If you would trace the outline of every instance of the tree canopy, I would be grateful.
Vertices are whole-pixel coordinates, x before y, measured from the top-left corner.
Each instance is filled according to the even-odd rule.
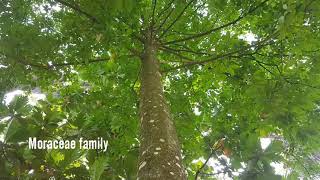
[[[301,177],[308,179],[319,179],[320,143],[320,2],[315,0],[153,0],[1,0],[0,5],[0,123],[0,177],[13,177],[25,179],[40,179],[52,177],[59,179],[136,179],[139,166],[138,162],[140,141],[139,134],[139,108],[141,61],[146,39],[153,37],[156,47],[164,92],[181,145],[184,168],[189,179],[297,179]],[[107,152],[95,150],[29,150],[27,144],[28,137],[38,137],[42,139],[75,139],[81,137],[92,139],[102,137],[110,142]],[[8,101],[8,93],[20,89],[22,94]],[[277,173],[274,164],[282,164],[285,172]],[[266,147],[261,148],[261,141],[268,139],[272,142]],[[32,103],[40,94],[44,94],[45,98]]]

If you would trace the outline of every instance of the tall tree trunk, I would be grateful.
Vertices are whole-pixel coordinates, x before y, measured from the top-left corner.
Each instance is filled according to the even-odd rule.
[[[144,48],[144,52],[141,58],[142,64],[141,76],[140,107],[140,149],[138,171],[138,180],[185,180],[186,177],[182,163],[181,151],[174,125],[171,118],[168,106],[164,97],[163,88],[161,81],[161,75],[159,71],[159,64],[156,58],[156,46],[151,37],[145,43]]]

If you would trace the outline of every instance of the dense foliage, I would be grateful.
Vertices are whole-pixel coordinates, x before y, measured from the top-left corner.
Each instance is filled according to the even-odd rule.
[[[287,172],[284,178],[295,179],[302,177],[313,179],[319,176],[320,130],[320,2],[315,0],[207,0],[166,0],[162,1],[128,0],[1,0],[0,5],[0,119],[0,177],[19,177],[23,179],[38,179],[51,177],[77,179],[135,179],[138,166],[139,133],[138,125],[140,54],[143,49],[141,42],[148,28],[152,28],[159,45],[157,56],[161,64],[164,88],[183,150],[184,164],[189,178],[213,179],[218,177],[252,179],[281,179],[270,164],[274,162],[283,163]],[[29,150],[27,144],[28,137],[38,137],[42,139],[75,139],[81,137],[92,139],[102,137],[109,140],[108,152],[92,150]],[[7,104],[5,94],[18,89],[25,92]],[[265,149],[261,149],[260,138],[269,138],[273,142]],[[30,103],[36,94],[45,94],[46,98],[34,104]],[[216,159],[219,166],[210,166],[209,159]]]

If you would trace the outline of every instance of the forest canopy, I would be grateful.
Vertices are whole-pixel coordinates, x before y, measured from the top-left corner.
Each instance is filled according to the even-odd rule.
[[[0,179],[124,179],[165,179],[169,180],[198,179],[316,179],[320,177],[320,1],[314,0],[113,0],[1,0],[0,5]],[[50,141],[87,139],[101,141],[101,149],[29,149],[28,144],[29,137]],[[103,140],[107,140],[107,149],[102,148]]]

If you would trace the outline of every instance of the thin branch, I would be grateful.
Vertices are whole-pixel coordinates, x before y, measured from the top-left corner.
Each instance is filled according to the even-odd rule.
[[[192,52],[195,52],[196,50],[194,50],[187,46],[188,45],[182,44],[172,44],[172,45],[181,47],[185,49],[186,50],[188,50]],[[198,52],[199,51],[201,51],[197,53],[204,53],[202,54],[206,53],[202,51],[207,51],[204,49],[197,49]],[[207,53],[209,56],[209,54],[212,55],[214,54]]]
[[[102,62],[110,60],[110,58],[96,58],[98,59],[93,59],[88,61],[78,62],[61,63],[53,64],[48,67],[60,67],[64,66],[79,65],[84,65],[94,63]]]
[[[174,8],[172,8],[167,15],[160,25],[157,29],[158,30],[162,28],[162,27],[166,22],[167,21],[174,10]]]
[[[171,7],[173,2],[175,1],[173,0],[171,0],[167,5],[167,6],[163,8],[163,10],[159,12],[157,16],[160,17],[164,14],[162,13],[164,13]]]
[[[173,29],[169,32],[171,33],[167,35],[167,37],[171,35],[179,35],[180,37],[187,36],[192,36],[196,34],[196,32],[185,32],[177,31]],[[213,22],[213,26],[218,22],[220,14],[217,14],[214,19],[216,20]],[[201,5],[197,7],[195,11],[197,11],[199,7],[200,8],[201,6]],[[199,14],[194,13],[193,15],[194,15],[198,16]]]
[[[264,62],[259,61],[254,58],[253,59],[254,61],[258,63],[258,65],[268,72],[272,75],[276,77],[276,74],[271,71],[271,70],[264,66],[265,65],[272,66],[276,66],[277,69],[279,73],[279,75],[283,81],[284,80],[286,83],[300,85],[316,89],[320,89],[320,87],[317,87],[309,84],[303,83],[296,81],[297,82],[292,81],[292,79],[283,75],[281,71],[279,69],[278,65],[272,64],[262,63]]]
[[[260,41],[259,41],[255,44],[250,45],[227,53],[219,55],[217,55],[211,58],[199,61],[194,60],[193,62],[187,63],[170,69],[165,71],[166,72],[174,70],[183,68],[192,66],[194,65],[203,64],[215,61],[215,60],[220,59],[227,58],[239,53],[239,55],[247,55],[243,53],[251,48],[261,49],[263,47],[270,44],[271,43],[267,43],[271,38],[278,35],[279,34],[278,31],[275,31],[274,33],[268,36],[264,39]]]
[[[214,146],[213,149],[212,149],[210,154],[204,163],[196,172],[195,176],[195,180],[197,180],[200,173],[201,174],[202,174],[201,171],[207,164],[211,158],[216,152],[218,150],[224,146],[220,143],[223,143],[224,139],[225,138],[223,138],[219,140],[212,146]]]
[[[297,156],[292,153],[291,155],[293,156],[295,160],[297,160],[300,165],[302,166],[307,173],[310,178],[311,176],[311,174],[309,170],[303,163],[303,162],[300,161],[297,157]]]
[[[180,60],[184,60],[184,62],[188,63],[192,63],[193,61],[193,59],[189,58],[178,53],[174,51],[169,49],[163,48],[160,47],[161,50],[165,51],[174,55],[180,58],[182,59]]]
[[[170,49],[168,50],[174,51],[178,53],[179,52],[184,52],[191,53],[197,55],[203,55],[212,56],[213,54],[202,52],[194,51],[191,49],[176,49],[168,47],[169,46],[162,45],[161,47],[165,49]]]
[[[309,87],[314,89],[318,89],[319,91],[320,87],[314,86],[309,84],[298,82],[300,81],[295,82],[290,79],[291,78],[285,77],[283,75],[283,79],[286,80],[284,81],[290,84],[302,85],[303,86]]]
[[[204,176],[214,176],[220,174],[224,173],[223,174],[231,171],[228,169],[226,170],[214,173],[204,173],[200,172],[199,174],[203,175]]]
[[[127,23],[124,19],[120,17],[121,18],[116,18],[113,20],[117,23],[119,23],[118,20],[128,27],[130,29],[134,29],[133,25],[131,23],[131,25]],[[133,33],[131,34],[132,38],[133,38],[141,42],[142,43],[144,43],[144,40],[142,36],[138,35],[138,33]]]
[[[171,33],[166,36],[174,35],[185,36],[190,36],[195,34],[193,33],[188,33],[181,31],[172,30],[169,32]]]
[[[196,172],[195,176],[195,180],[197,180],[199,175],[201,171],[206,165],[211,158],[214,154],[216,150],[214,150],[216,149],[212,150],[209,156],[206,160],[204,164],[202,164],[202,165]]]
[[[264,65],[269,66],[277,67],[278,69],[278,65],[277,64],[262,62],[264,61],[259,61],[255,59],[253,60],[259,63]]]
[[[275,76],[275,75],[272,71],[267,68],[259,61],[254,59],[254,61],[258,63],[258,65],[264,69],[272,75]]]
[[[184,8],[173,22],[166,28],[160,36],[161,39],[170,29],[180,18],[184,13],[187,8],[191,5],[191,3],[195,1],[196,0],[191,0]]]
[[[284,57],[295,56],[295,54],[290,54],[292,55],[286,54],[279,54],[273,53],[275,54],[270,54],[266,55],[268,54],[256,53],[257,54],[261,56],[270,58],[277,57],[282,57],[280,58]]]
[[[100,23],[96,17],[90,14],[85,11],[84,11],[77,5],[73,4],[69,2],[67,2],[63,0],[53,0],[63,5],[72,9],[80,14],[85,16],[85,17],[89,19],[93,22],[98,24]]]
[[[42,69],[49,69],[47,65],[41,64],[37,64],[28,62],[25,60],[20,59],[17,61],[15,61],[23,65],[28,66],[34,67]]]
[[[21,59],[18,61],[17,62],[26,66],[36,67],[37,68],[49,70],[54,68],[57,67],[61,67],[75,65],[84,65],[94,63],[103,62],[109,60],[109,58],[99,58],[97,59],[93,59],[88,61],[78,62],[61,63],[51,64],[52,65],[38,64],[28,62],[25,60],[21,60]]]
[[[155,15],[155,11],[157,3],[157,0],[153,0],[153,4],[152,15],[152,23],[151,26],[153,30],[154,25]]]
[[[208,30],[204,32],[199,33],[185,38],[175,40],[163,43],[166,44],[170,44],[180,42],[186,41],[199,38],[205,36],[222,29],[235,24],[244,18],[248,15],[252,13],[260,7],[264,5],[269,0],[265,0],[259,4],[255,7],[250,9],[247,13],[243,14],[242,13],[239,17],[234,20],[230,22],[215,28]]]

